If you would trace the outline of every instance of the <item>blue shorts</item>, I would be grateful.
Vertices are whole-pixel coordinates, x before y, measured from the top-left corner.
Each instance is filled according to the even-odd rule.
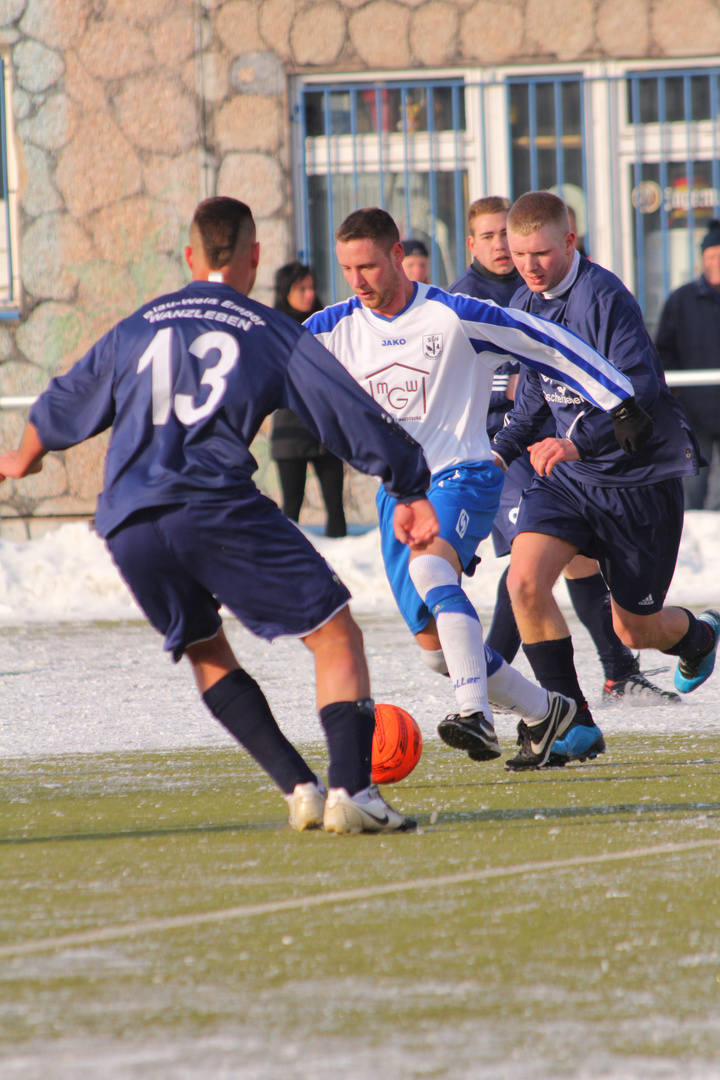
[[[662,608],[673,576],[682,533],[684,500],[682,479],[675,478],[637,487],[598,486],[578,481],[556,468],[550,477],[535,477],[523,496],[518,513],[516,533],[535,532],[562,538],[577,546],[581,553],[598,561],[612,597],[620,607],[635,614],[653,614]]]
[[[510,554],[512,542],[515,536],[520,502],[524,490],[528,488],[536,474],[530,462],[530,455],[526,452],[511,463],[504,475],[504,484],[497,514],[494,521],[491,534],[496,557],[502,557]]]
[[[250,631],[267,640],[286,635],[303,637],[323,624],[347,603],[351,594],[296,526],[286,518],[272,501],[253,488],[247,495],[229,502],[197,501],[180,506],[150,508],[136,513],[107,538],[107,545],[120,572],[151,624],[165,636],[165,647],[178,662],[188,645],[215,637],[221,624],[218,607],[225,605]]]
[[[440,523],[440,536],[455,548],[464,570],[473,572],[475,564],[475,553],[481,541],[489,535],[497,510],[503,483],[503,471],[491,462],[464,464],[448,468],[433,475],[428,497],[435,509]],[[410,549],[395,538],[393,530],[393,515],[397,500],[387,496],[382,486],[378,491],[377,502],[383,559],[387,576],[398,607],[412,633],[416,634],[426,626],[432,616],[414,587],[408,571]]]

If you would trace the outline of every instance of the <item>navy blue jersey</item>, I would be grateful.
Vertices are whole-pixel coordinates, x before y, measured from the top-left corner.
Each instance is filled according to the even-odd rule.
[[[459,293],[483,300],[491,300],[501,306],[507,307],[523,281],[516,269],[507,275],[499,275],[483,270],[476,258],[468,268],[447,290],[452,293]],[[506,395],[509,376],[520,372],[520,364],[508,361],[495,371],[489,403],[486,428],[490,439],[502,427],[505,415],[512,407],[512,402]]]
[[[421,448],[357,383],[308,331],[287,316],[249,299],[223,283],[193,282],[183,289],[151,302],[107,332],[67,374],[54,379],[29,412],[44,448],[61,451],[113,426],[105,467],[105,486],[98,503],[96,522],[99,535],[106,536],[138,509],[183,503],[192,498],[221,501],[248,493],[257,464],[249,448],[264,418],[279,407],[291,408],[323,444],[359,470],[383,479],[388,494],[405,499],[421,496],[429,486],[430,476]]]
[[[545,428],[549,416],[554,419],[556,436],[573,440],[582,460],[558,465],[578,479],[598,485],[635,486],[698,472],[699,451],[682,408],[667,387],[659,358],[645,327],[638,304],[616,275],[580,256],[577,277],[563,296],[549,300],[523,286],[514,299],[511,306],[543,316],[570,328],[609,359],[632,381],[637,401],[655,420],[654,433],[646,447],[632,458],[625,455],[617,443],[611,419],[557,379],[524,369],[519,378],[513,409],[507,414],[504,426],[495,437],[494,446],[507,464],[520,455],[527,446],[548,434]]]

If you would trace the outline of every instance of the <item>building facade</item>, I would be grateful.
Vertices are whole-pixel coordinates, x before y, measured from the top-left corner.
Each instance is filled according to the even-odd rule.
[[[637,296],[652,329],[666,292],[698,273],[699,240],[711,216],[720,216],[720,0],[578,0],[571,8],[557,0],[53,0],[0,0],[0,185],[0,395],[3,400],[35,395],[121,316],[187,279],[181,255],[193,206],[208,194],[233,194],[253,206],[263,251],[255,297],[271,303],[273,271],[296,254],[315,265],[325,301],[347,295],[333,261],[332,231],[354,206],[380,204],[394,214],[406,236],[424,238],[431,251],[433,281],[446,285],[466,265],[465,212],[468,202],[485,194],[517,195],[533,187],[557,190],[573,206],[589,254],[619,274]],[[102,481],[103,438],[47,460],[44,471],[18,485],[0,487],[1,535],[26,535],[61,515],[90,515]],[[14,444],[24,421],[22,407],[0,410],[2,445]],[[368,518],[367,486],[351,480],[349,518]],[[257,441],[260,483],[273,494],[277,485],[263,439]]]

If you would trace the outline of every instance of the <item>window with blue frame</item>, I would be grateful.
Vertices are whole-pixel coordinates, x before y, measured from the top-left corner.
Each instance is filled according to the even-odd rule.
[[[691,70],[630,72],[626,81],[626,122],[634,137],[634,159],[629,166],[628,184],[631,190],[636,269],[634,289],[650,327],[654,327],[667,293],[701,273],[700,244],[710,219],[720,217],[720,171],[718,125],[720,106],[720,68]]]
[[[356,83],[339,86],[303,86],[297,118],[301,128],[303,200],[303,257],[314,266],[320,294],[327,303],[348,295],[347,286],[335,263],[333,234],[345,217],[357,207],[379,205],[395,218],[403,238],[423,239],[431,254],[431,280],[442,285],[450,284],[465,265],[464,219],[468,196],[465,135],[466,127],[464,87],[461,80],[419,82]]]

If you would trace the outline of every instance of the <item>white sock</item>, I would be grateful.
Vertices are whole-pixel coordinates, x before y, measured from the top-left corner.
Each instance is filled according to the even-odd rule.
[[[422,659],[431,670],[441,675],[448,676],[448,669],[442,649],[433,650],[429,650],[422,648],[421,651]]]
[[[528,680],[519,672],[503,661],[501,667],[487,678],[488,696],[495,707],[517,713],[528,720],[541,720],[548,714],[549,702],[547,690]]]
[[[437,632],[455,693],[459,716],[466,716],[481,710],[490,723],[492,718],[486,687],[486,667],[482,629],[478,619],[456,607],[440,611],[436,616]],[[411,559],[409,569],[410,576],[420,596],[425,599],[431,589],[443,586],[458,585],[458,577],[450,563],[440,556],[428,554]]]

